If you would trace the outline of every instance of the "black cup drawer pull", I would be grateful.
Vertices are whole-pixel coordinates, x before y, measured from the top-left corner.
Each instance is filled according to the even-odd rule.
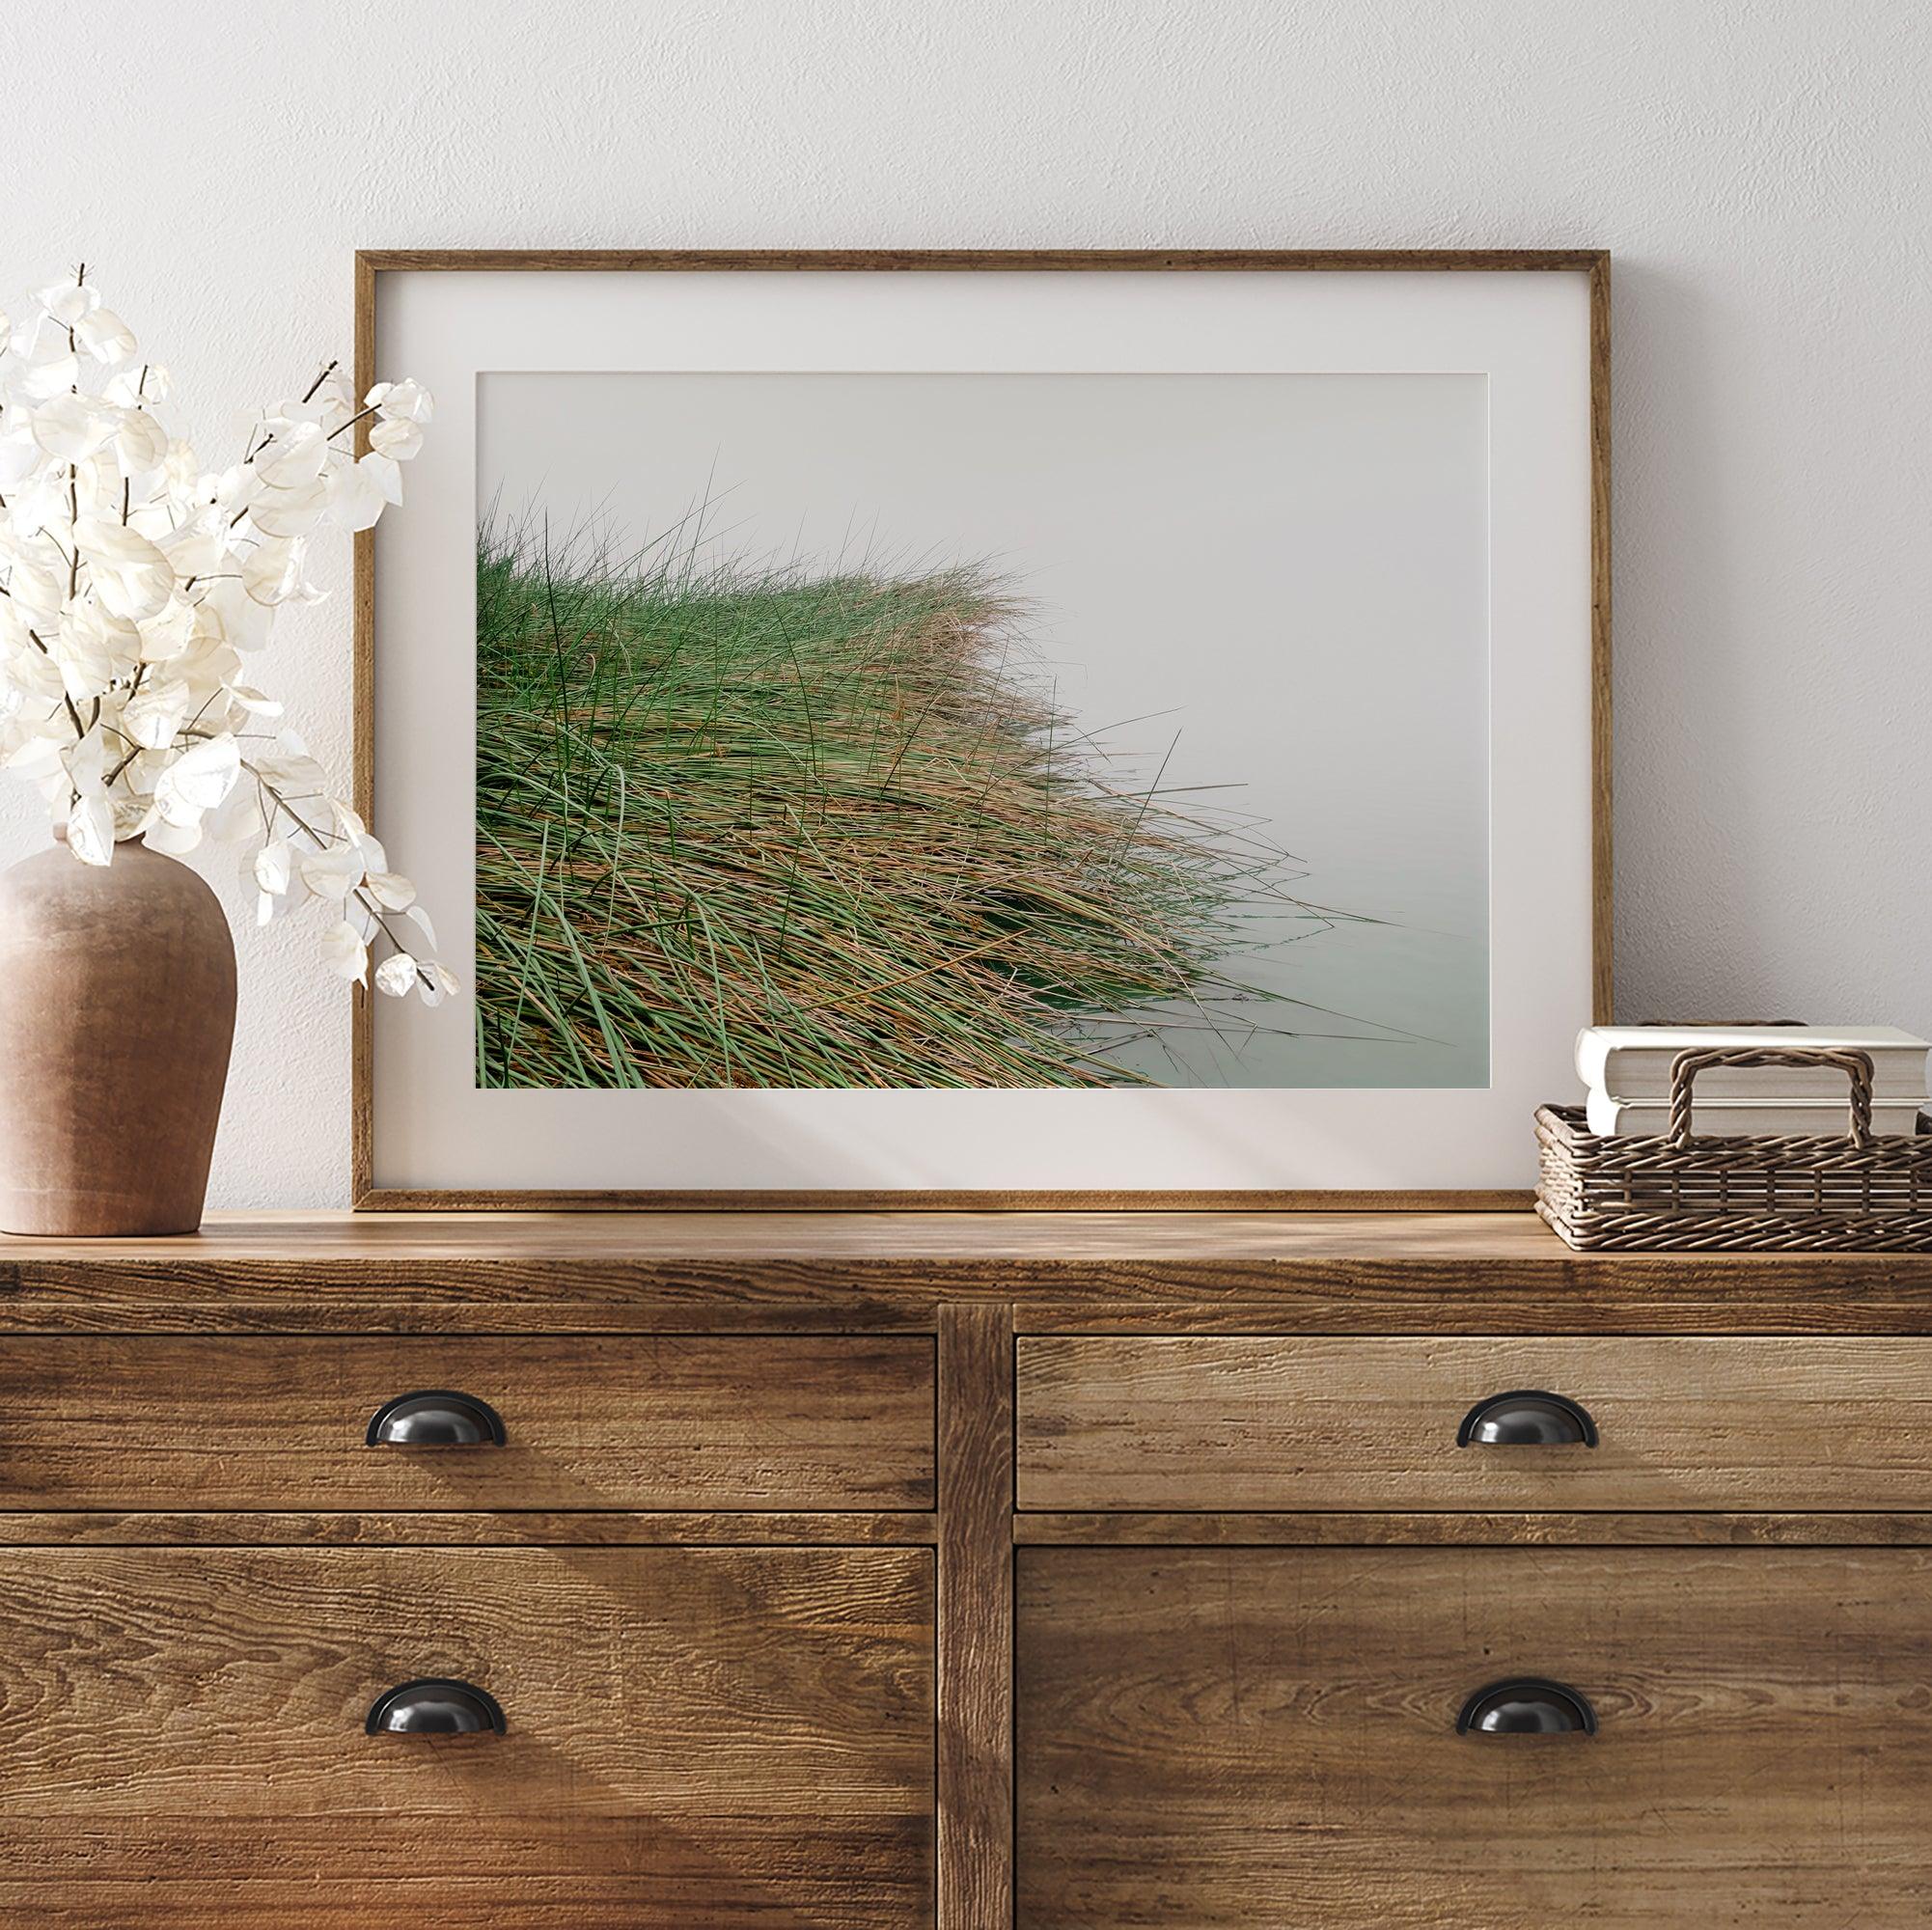
[[[1455,1724],[1459,1734],[1498,1735],[1580,1733],[1594,1736],[1598,1726],[1596,1715],[1585,1696],[1568,1686],[1542,1678],[1523,1677],[1495,1682],[1474,1693],[1464,1704]]]
[[[417,1678],[391,1689],[377,1698],[369,1711],[365,1725],[367,1734],[417,1734],[449,1735],[506,1732],[507,1723],[502,1706],[486,1691],[470,1684],[447,1678]]]
[[[1457,1435],[1457,1446],[1584,1446],[1594,1448],[1599,1443],[1595,1421],[1585,1408],[1564,1396],[1538,1390],[1517,1390],[1490,1396],[1477,1403],[1464,1418]]]
[[[470,1395],[453,1390],[424,1390],[400,1395],[385,1403],[370,1420],[365,1444],[420,1447],[503,1446],[507,1438],[504,1423],[493,1406]]]

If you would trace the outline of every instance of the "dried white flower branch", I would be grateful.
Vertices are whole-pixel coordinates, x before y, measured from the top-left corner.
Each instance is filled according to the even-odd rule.
[[[432,398],[415,381],[379,384],[355,407],[331,362],[300,397],[257,411],[242,460],[221,472],[203,471],[192,447],[167,427],[168,372],[140,358],[130,329],[102,305],[84,270],[41,291],[17,332],[0,316],[0,766],[41,786],[76,860],[105,867],[118,842],[138,837],[163,854],[186,854],[207,838],[240,841],[263,925],[293,901],[314,900],[334,916],[321,936],[325,963],[345,978],[368,983],[373,949],[389,948],[373,974],[378,990],[438,1004],[456,989],[410,880],[389,869],[386,852],[294,733],[281,726],[282,706],[243,677],[243,656],[268,643],[280,608],[322,598],[304,573],[308,540],[322,525],[364,531],[401,497],[401,466],[420,450]],[[355,456],[353,429],[367,423],[369,453]]]

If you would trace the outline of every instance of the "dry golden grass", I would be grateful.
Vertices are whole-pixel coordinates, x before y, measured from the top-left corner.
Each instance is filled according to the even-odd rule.
[[[1124,788],[1016,660],[1013,606],[976,575],[700,578],[681,568],[562,567],[486,536],[479,554],[478,1083],[497,1087],[1077,1087],[1138,1083],[1108,1053],[1186,1017],[1190,1000],[1264,1000],[1226,979],[1219,964],[1245,942],[1244,906],[1270,896],[1291,904],[1280,854],[1145,788]]]

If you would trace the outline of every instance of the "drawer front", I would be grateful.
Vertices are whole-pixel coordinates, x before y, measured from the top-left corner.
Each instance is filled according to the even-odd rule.
[[[105,1930],[259,1930],[270,1923],[341,1930],[401,1922],[475,1930],[718,1930],[807,1923],[832,1930],[930,1924],[932,1888],[933,1585],[929,1551],[655,1549],[622,1551],[22,1551],[0,1558],[0,1921]],[[365,1714],[382,1691],[425,1675],[461,1678],[495,1696],[508,1723],[502,1735],[365,1734]]]
[[[1932,1920],[1932,1556],[1907,1550],[1021,1550],[1019,1555],[1019,1923],[1023,1930],[1362,1930],[1394,1924],[1442,1930],[1536,1930],[1570,1922],[1632,1929],[1740,1924],[1899,1930]],[[1583,1693],[1600,1723],[1596,1734],[1457,1734],[1457,1714],[1472,1692],[1516,1674],[1554,1678]]]
[[[934,1481],[934,1349],[929,1337],[644,1337],[587,1338],[20,1338],[0,1342],[0,1509],[378,1509],[391,1508],[860,1509],[930,1507]],[[368,1423],[387,1401],[424,1389],[459,1391],[497,1411],[507,1437],[502,1447],[366,1446]]]
[[[1932,1505],[1932,1342],[1918,1339],[1131,1337],[1023,1337],[1018,1348],[1018,1502],[1023,1508],[1050,1510],[1748,1510],[1922,1509]],[[1580,1403],[1596,1426],[1597,1446],[1456,1446],[1463,1420],[1488,1396],[1525,1390],[1550,1392]]]

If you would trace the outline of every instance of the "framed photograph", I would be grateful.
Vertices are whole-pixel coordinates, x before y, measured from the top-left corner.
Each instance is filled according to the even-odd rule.
[[[431,1013],[362,998],[357,1012],[355,1196],[362,1207],[1517,1206],[1534,1179],[1533,1107],[1569,1088],[1576,1029],[1609,1017],[1608,258],[1599,253],[503,254],[383,252],[358,257],[357,365],[424,381],[437,409],[403,511],[358,540],[356,719],[360,801],[423,892],[467,996]]]

